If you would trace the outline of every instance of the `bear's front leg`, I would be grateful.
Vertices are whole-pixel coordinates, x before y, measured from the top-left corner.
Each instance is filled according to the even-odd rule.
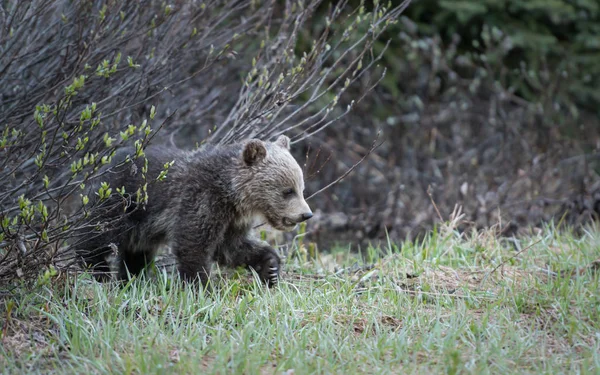
[[[249,252],[252,256],[248,257],[246,264],[247,266],[252,268],[256,271],[263,282],[269,287],[276,285],[279,279],[281,263],[281,259],[275,250],[270,245],[259,245],[248,239]]]
[[[219,264],[223,264],[232,267],[244,266],[254,269],[265,284],[270,287],[276,285],[279,279],[281,263],[281,259],[277,253],[272,247],[265,243],[251,238],[239,238],[230,242],[226,247],[219,250],[216,258]]]

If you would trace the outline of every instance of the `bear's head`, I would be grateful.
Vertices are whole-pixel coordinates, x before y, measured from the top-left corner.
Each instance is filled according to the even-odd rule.
[[[288,137],[282,135],[274,142],[266,142],[256,139],[251,139],[243,144],[241,159],[242,159],[242,168],[234,185],[245,211],[254,215],[263,216],[269,224],[276,229],[286,231],[291,230],[299,223],[309,219],[314,215],[303,197],[304,187],[303,171],[290,152],[290,141]]]

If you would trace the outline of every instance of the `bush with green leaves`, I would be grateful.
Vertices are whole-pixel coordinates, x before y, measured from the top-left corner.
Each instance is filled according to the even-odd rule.
[[[183,1],[166,2],[151,0],[139,2],[34,0],[3,2],[0,6],[0,272],[0,281],[35,277],[41,270],[66,269],[76,261],[71,250],[78,236],[90,236],[110,224],[94,220],[96,209],[84,189],[93,181],[102,181],[101,166],[109,162],[117,148],[127,145],[136,146],[136,157],[143,157],[147,144],[176,142],[177,134],[195,137],[198,142],[227,143],[250,137],[267,139],[286,132],[295,142],[311,136],[335,122],[341,116],[334,110],[350,86],[367,92],[372,86],[362,87],[361,80],[381,57],[372,54],[373,44],[406,7],[408,0],[397,6],[379,4],[369,11],[362,6],[352,10],[344,0],[327,9],[328,23],[306,48],[295,48],[300,32],[310,20],[321,1],[216,1],[207,3]],[[101,183],[96,195],[102,200],[111,194],[125,194],[120,188]],[[146,200],[144,183],[136,193],[137,199]],[[156,183],[162,176],[148,176],[146,183]],[[341,30],[334,30],[329,26],[337,23],[347,26]],[[333,94],[333,98],[324,103],[319,100]],[[162,178],[168,178],[168,165]]]
[[[482,53],[490,37],[505,35],[502,47],[507,53],[503,56],[498,56],[509,69],[504,76],[516,92],[527,100],[535,101],[539,88],[549,88],[557,96],[555,100],[575,111],[580,104],[597,113],[600,102],[600,63],[600,2],[593,0],[462,0],[458,1],[436,0],[426,0],[413,3],[406,15],[417,24],[421,30],[432,35],[441,35],[446,42],[459,35],[461,41],[459,47],[463,51]],[[556,81],[548,83],[548,77],[538,76],[537,73],[548,70],[559,73]]]

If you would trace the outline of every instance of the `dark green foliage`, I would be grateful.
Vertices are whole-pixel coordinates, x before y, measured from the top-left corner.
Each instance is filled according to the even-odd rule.
[[[523,70],[534,72],[547,69],[564,74],[566,94],[571,95],[577,103],[597,112],[600,102],[600,52],[600,3],[595,0],[465,0],[458,1],[438,0],[424,0],[413,3],[408,9],[407,16],[418,24],[420,30],[430,35],[439,34],[445,41],[449,41],[457,34],[461,37],[460,49],[478,54],[483,52],[489,29],[494,34],[507,36],[502,45],[507,52],[503,59],[505,64],[514,70],[509,73],[510,85],[515,85],[518,93],[528,100],[536,100],[535,83],[522,80],[519,73]]]

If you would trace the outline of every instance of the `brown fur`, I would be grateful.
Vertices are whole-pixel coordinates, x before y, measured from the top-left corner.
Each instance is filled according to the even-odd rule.
[[[179,273],[186,280],[199,279],[204,284],[208,281],[211,267],[214,261],[222,265],[233,267],[244,265],[253,268],[268,285],[274,284],[279,276],[280,258],[271,246],[249,235],[253,217],[261,217],[278,230],[291,230],[297,223],[309,219],[312,214],[302,195],[304,186],[302,170],[289,151],[289,139],[282,135],[274,142],[265,142],[255,139],[229,146],[213,146],[205,150],[190,152],[170,148],[150,147],[145,150],[149,165],[147,176],[149,201],[145,208],[135,204],[134,193],[141,182],[142,160],[137,159],[134,166],[130,163],[105,175],[113,191],[122,186],[132,195],[129,200],[114,192],[94,218],[101,222],[110,221],[125,211],[127,215],[98,235],[88,238],[76,247],[77,252],[102,280],[109,268],[105,255],[116,245],[120,268],[118,275],[123,280],[128,274],[137,274],[153,259],[157,249],[162,244],[170,245],[177,259]],[[155,182],[165,163],[173,160],[175,164],[170,167],[165,181]],[[135,153],[130,149],[123,149],[112,160],[120,161]],[[98,191],[96,184],[91,191]]]

